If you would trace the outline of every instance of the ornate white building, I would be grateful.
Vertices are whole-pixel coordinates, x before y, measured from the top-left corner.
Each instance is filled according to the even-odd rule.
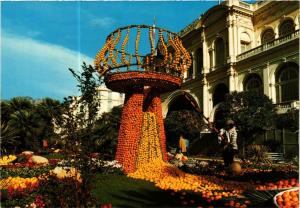
[[[253,4],[249,4],[238,0],[227,0],[213,7],[180,32],[184,45],[190,52],[193,58],[193,65],[185,75],[185,79],[181,89],[170,94],[164,95],[163,110],[165,117],[170,110],[189,109],[196,106],[203,110],[204,116],[208,117],[210,121],[214,121],[217,116],[216,111],[218,104],[224,101],[224,95],[229,92],[235,91],[254,90],[263,93],[271,98],[278,108],[278,112],[284,112],[287,108],[299,107],[299,2],[295,1],[259,1]]]
[[[113,107],[123,105],[124,101],[125,95],[117,92],[114,92],[110,90],[106,87],[105,86],[101,86],[97,89],[98,93],[98,96],[100,100],[100,109],[99,113],[100,115],[105,112],[109,112]]]

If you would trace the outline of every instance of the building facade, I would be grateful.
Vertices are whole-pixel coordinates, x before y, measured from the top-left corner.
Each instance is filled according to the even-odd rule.
[[[215,121],[218,106],[225,98],[226,93],[237,91],[254,90],[263,93],[269,97],[278,108],[279,113],[286,112],[287,108],[299,108],[299,3],[295,1],[259,1],[253,4],[249,4],[238,0],[227,0],[213,7],[180,32],[184,45],[190,53],[193,59],[192,67],[184,74],[184,82],[181,89],[163,96],[163,107],[164,117],[172,110],[185,109],[199,107],[210,121]]]
[[[116,92],[111,91],[111,90],[104,86],[100,86],[97,90],[98,92],[98,96],[100,100],[100,106],[99,115],[100,115],[105,112],[109,112],[113,107],[118,106],[122,106],[124,102],[125,96],[125,94],[123,94]]]

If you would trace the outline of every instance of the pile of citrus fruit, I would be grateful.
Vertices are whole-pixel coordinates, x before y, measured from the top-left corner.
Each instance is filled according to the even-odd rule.
[[[277,202],[278,207],[283,208],[298,208],[299,206],[299,190],[293,190],[289,191],[290,190],[286,191],[281,194],[277,195],[275,199],[276,199],[276,204]]]
[[[180,170],[176,167],[164,161],[162,155],[159,136],[158,132],[156,114],[147,111],[143,116],[143,120],[142,137],[138,145],[137,165],[137,169],[134,173],[129,173],[128,177],[139,179],[147,180],[155,183],[156,186],[164,190],[173,190],[175,191],[188,190],[201,193],[203,197],[208,200],[218,200],[224,197],[233,197],[238,196],[241,191],[245,189],[246,184],[232,184],[216,177],[210,176],[198,176],[186,173]]]
[[[258,190],[268,190],[281,189],[286,188],[299,187],[299,184],[298,179],[294,178],[290,178],[292,179],[286,179],[280,180],[274,183],[267,183],[263,185],[257,185],[256,188]]]

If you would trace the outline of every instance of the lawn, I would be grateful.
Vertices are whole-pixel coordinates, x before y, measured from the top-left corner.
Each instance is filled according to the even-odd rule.
[[[96,197],[98,202],[102,204],[113,203],[113,206],[122,207],[143,207],[166,206],[176,206],[173,197],[169,192],[163,191],[155,187],[153,183],[141,180],[137,180],[129,178],[123,175],[106,175],[98,174],[93,177],[92,183],[92,194]]]
[[[241,198],[235,198],[233,197],[209,202],[202,198],[201,194],[188,191],[182,191],[178,192],[170,191],[165,191],[157,188],[153,183],[142,180],[129,178],[124,175],[106,174],[95,174],[91,182],[92,186],[92,195],[96,198],[98,203],[103,204],[111,204],[115,207],[210,207],[208,206],[217,207],[223,207],[231,201],[240,202],[241,204],[247,200],[252,202],[248,207],[274,207],[273,200],[273,196],[277,194],[281,190],[252,190],[250,193],[246,194]],[[290,174],[285,174],[282,172],[269,172],[247,173],[242,176],[232,177],[224,177],[225,180],[235,182],[238,184],[241,181],[248,181],[250,178],[256,180],[261,180],[261,183],[269,181],[276,181],[285,178],[293,177],[297,178],[298,174],[296,173],[290,172]]]
[[[122,175],[106,175],[98,174],[93,177],[92,184],[92,193],[100,204],[112,203],[113,207],[138,207],[136,208],[145,207],[169,207],[190,206],[209,205],[201,197],[200,195],[192,192],[180,192],[166,191],[156,188],[153,183],[142,180],[131,179],[126,176]]]
[[[191,207],[202,206],[207,207],[211,205],[218,207],[224,205],[222,201],[214,202],[209,204],[203,199],[199,193],[195,193],[190,191],[175,192],[171,191],[166,191],[156,188],[153,183],[141,180],[131,179],[126,176],[122,175],[110,175],[96,174],[92,181],[92,194],[97,200],[100,204],[107,204],[111,203],[115,207],[138,207],[136,208],[145,207],[184,207],[188,206]]]

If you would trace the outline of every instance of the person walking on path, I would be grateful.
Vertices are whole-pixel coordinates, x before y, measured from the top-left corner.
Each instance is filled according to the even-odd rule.
[[[237,132],[235,126],[234,121],[230,120],[227,120],[225,129],[220,129],[218,138],[218,142],[223,145],[223,158],[225,167],[230,167],[230,166],[233,162],[234,157],[237,153],[238,152],[237,139]]]

